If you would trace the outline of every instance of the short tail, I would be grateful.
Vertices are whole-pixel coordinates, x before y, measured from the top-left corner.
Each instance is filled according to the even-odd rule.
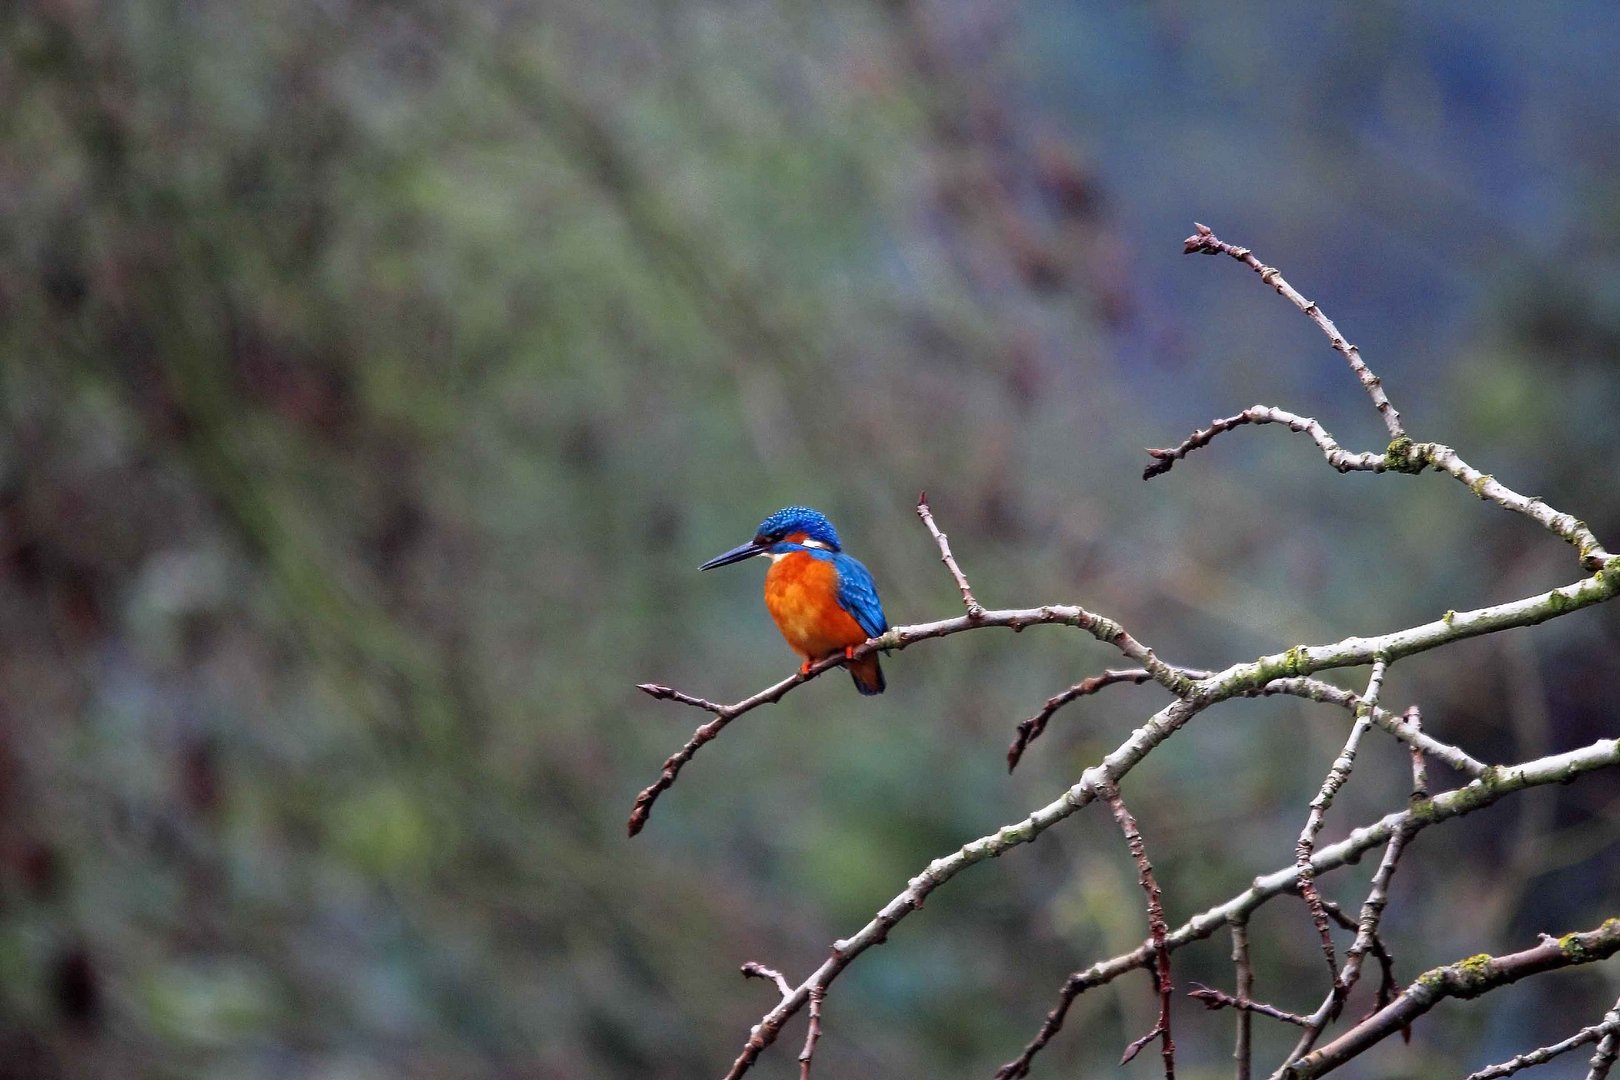
[[[863,695],[870,696],[882,693],[887,686],[880,667],[878,654],[874,653],[851,662],[847,665],[857,690]]]

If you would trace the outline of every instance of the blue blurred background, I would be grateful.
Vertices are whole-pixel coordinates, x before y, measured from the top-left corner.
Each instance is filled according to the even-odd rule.
[[[1442,477],[1335,475],[1306,440],[1276,428],[1236,432],[1149,485],[1142,452],[1258,401],[1317,417],[1352,450],[1382,448],[1382,426],[1342,362],[1310,324],[1235,263],[1179,253],[1195,218],[1277,266],[1360,346],[1417,437],[1453,443],[1471,463],[1619,538],[1620,24],[1611,4],[1351,4],[716,2],[29,0],[0,7],[0,1066],[3,1077],[718,1077],[775,993],[736,974],[753,959],[802,977],[930,860],[1051,800],[1166,698],[1157,688],[1117,688],[1066,710],[1010,778],[1002,756],[1018,719],[1117,655],[1062,630],[965,634],[891,656],[881,699],[825,678],[738,722],[692,764],[635,841],[623,836],[629,802],[702,716],[633,691],[648,679],[729,701],[781,678],[795,662],[767,623],[755,565],[699,576],[694,568],[788,502],[824,508],[875,575],[893,623],[951,617],[959,600],[911,506],[922,487],[988,606],[1078,602],[1116,617],[1172,662],[1213,666],[1529,594],[1577,576],[1569,548]],[[1140,943],[1146,925],[1133,865],[1107,815],[1087,811],[1028,847],[956,879],[833,987],[817,1076],[987,1077],[1031,1037],[1067,973]],[[1385,925],[1401,977],[1480,951],[1510,951],[1618,913],[1620,782],[1603,773],[1423,833],[1399,871]],[[1342,712],[1264,700],[1216,707],[1132,773],[1126,787],[1178,923],[1289,862],[1306,806],[1348,730]],[[1518,760],[1614,736],[1620,616],[1603,608],[1397,664],[1384,695],[1484,760]],[[1458,1075],[1598,1021],[1620,985],[1601,964],[1441,1009],[1346,1075]],[[1082,996],[1034,1075],[1104,1075],[1156,1013],[1146,974]],[[1321,998],[1320,945],[1300,904],[1277,900],[1253,920],[1259,997],[1304,1012]],[[1374,731],[1323,840],[1405,804],[1406,753]],[[1183,1002],[1175,1016],[1183,1076],[1230,1076],[1231,1019]],[[1175,979],[1232,987],[1225,938],[1177,953]],[[1324,877],[1327,895],[1355,906],[1371,865]],[[1294,1035],[1257,1021],[1259,1064],[1269,1069]],[[757,1075],[797,1075],[795,1026]]]

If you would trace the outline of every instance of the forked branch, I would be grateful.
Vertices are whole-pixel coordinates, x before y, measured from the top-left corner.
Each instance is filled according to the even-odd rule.
[[[685,764],[733,720],[763,705],[775,703],[792,690],[827,671],[877,651],[897,651],[921,641],[939,638],[970,630],[999,627],[1018,631],[1035,625],[1066,625],[1082,630],[1144,666],[1151,676],[1174,692],[1185,692],[1191,682],[1160,660],[1115,621],[1075,605],[1052,605],[1036,608],[984,611],[935,622],[895,627],[855,648],[849,658],[840,655],[824,659],[764,690],[727,706],[654,682],[636,687],[656,699],[676,701],[713,713],[714,719],[698,727],[686,744],[667,759],[658,779],[637,795],[628,822],[628,835],[635,836],[642,830],[658,797],[674,784]]]
[[[1620,740],[1605,739],[1581,749],[1491,771],[1487,777],[1428,799],[1351,832],[1345,839],[1317,850],[1310,863],[1316,876],[1357,862],[1367,850],[1389,841],[1398,831],[1413,835],[1444,821],[1475,812],[1525,788],[1573,781],[1591,771],[1620,767]],[[1156,952],[1151,939],[1131,951],[1097,963],[1068,977],[1059,992],[1058,1000],[1023,1053],[997,1071],[997,1080],[1017,1080],[1028,1075],[1031,1060],[1062,1027],[1072,1003],[1083,993],[1150,964]],[[1171,952],[1208,937],[1236,921],[1246,921],[1254,911],[1276,897],[1295,893],[1298,881],[1297,868],[1292,864],[1257,878],[1247,890],[1196,915],[1167,934],[1166,946]]]
[[[1249,249],[1221,241],[1207,226],[1195,222],[1195,233],[1184,241],[1184,253],[1225,254],[1247,265],[1259,275],[1262,281],[1271,286],[1315,323],[1329,339],[1334,349],[1343,355],[1354,373],[1370,396],[1383,420],[1392,440],[1404,438],[1399,414],[1385,394],[1380,379],[1369,370],[1356,347],[1349,343],[1315,302],[1307,299],[1289,284],[1275,267],[1267,266],[1255,257]]]
[[[1221,241],[1206,225],[1195,224],[1196,232],[1185,241],[1185,253],[1226,254],[1257,271],[1261,279],[1296,306],[1327,335],[1334,348],[1342,354],[1371,397],[1392,438],[1383,455],[1346,453],[1312,420],[1266,406],[1255,406],[1236,416],[1214,422],[1211,428],[1195,433],[1175,449],[1147,451],[1157,460],[1144,471],[1144,480],[1161,474],[1192,450],[1208,444],[1218,434],[1245,424],[1280,422],[1310,434],[1334,466],[1342,471],[1357,469],[1419,473],[1431,466],[1463,482],[1475,495],[1535,521],[1576,548],[1583,568],[1599,572],[1613,559],[1582,520],[1548,507],[1539,497],[1521,495],[1463,461],[1451,447],[1435,442],[1414,442],[1401,427],[1400,417],[1383,390],[1381,379],[1370,371],[1357,349],[1346,340],[1315,302],[1307,300],[1284,279],[1278,270],[1259,261],[1249,249]]]
[[[1471,998],[1531,975],[1603,960],[1620,950],[1620,918],[1612,918],[1594,930],[1555,938],[1547,937],[1535,948],[1500,957],[1481,954],[1425,972],[1391,1003],[1317,1051],[1291,1064],[1280,1074],[1288,1080],[1308,1080],[1326,1074],[1391,1035],[1397,1033],[1447,997]]]
[[[1309,907],[1320,937],[1332,987],[1337,992],[1340,986],[1333,943],[1321,896],[1315,887],[1311,859],[1316,839],[1325,821],[1325,815],[1337,792],[1349,778],[1356,758],[1361,737],[1371,726],[1371,711],[1376,708],[1387,666],[1385,658],[1377,657],[1367,688],[1355,711],[1356,718],[1339,757],[1335,760],[1317,795],[1310,804],[1310,812],[1296,846],[1296,862],[1299,891]]]
[[[800,1060],[805,1077],[821,1030],[821,1003],[831,984],[846,967],[922,906],[927,896],[967,868],[1026,844],[1097,799],[1109,802],[1130,846],[1148,902],[1150,936],[1136,949],[1071,975],[1033,1041],[997,1074],[1005,1079],[1026,1076],[1032,1059],[1053,1037],[1077,995],[1151,963],[1161,1003],[1159,1024],[1136,1047],[1161,1037],[1166,1074],[1175,1068],[1169,1025],[1169,956],[1175,949],[1231,926],[1238,995],[1202,988],[1194,993],[1212,1007],[1233,1007],[1239,1011],[1238,1076],[1249,1076],[1249,1018],[1257,1014],[1301,1025],[1306,1032],[1279,1076],[1317,1076],[1406,1025],[1443,996],[1473,996],[1526,975],[1605,957],[1620,948],[1620,920],[1501,959],[1482,956],[1427,973],[1400,992],[1379,927],[1392,875],[1411,837],[1430,826],[1474,811],[1530,786],[1569,782],[1588,772],[1620,766],[1620,740],[1604,740],[1583,749],[1508,766],[1489,766],[1424,732],[1415,708],[1400,716],[1377,707],[1384,670],[1399,659],[1480,635],[1533,625],[1620,596],[1620,560],[1606,552],[1583,522],[1512,490],[1463,462],[1450,447],[1410,439],[1380,380],[1317,305],[1299,294],[1278,271],[1200,225],[1185,250],[1227,255],[1249,266],[1316,324],[1346,360],[1379,412],[1392,440],[1382,453],[1345,451],[1314,419],[1262,404],[1218,421],[1171,449],[1151,450],[1150,478],[1235,427],[1280,423],[1309,436],[1338,471],[1417,473],[1431,467],[1464,482],[1475,495],[1535,521],[1576,548],[1586,576],[1549,591],[1370,636],[1294,648],[1211,672],[1166,663],[1114,621],[1073,604],[989,611],[980,605],[923,497],[916,508],[962,598],[964,616],[892,629],[856,648],[852,659],[974,629],[1061,623],[1108,644],[1138,666],[1095,674],[1048,700],[1042,711],[1022,724],[1007,757],[1011,767],[1059,709],[1108,685],[1155,681],[1175,696],[1053,801],[929,864],[852,936],[834,943],[826,960],[796,987],[775,970],[748,964],[744,973],[774,981],[781,999],[757,1024],[726,1077],[741,1078],[792,1017],[809,1006],[810,1026]],[[1290,694],[1352,709],[1357,720],[1313,804],[1294,864],[1259,878],[1246,891],[1171,930],[1134,820],[1119,798],[1119,783],[1146,756],[1211,705],[1234,697]],[[1317,1012],[1303,1018],[1255,1001],[1246,930],[1249,914],[1274,896],[1302,894],[1320,927],[1333,985]],[[1412,751],[1413,793],[1409,805],[1325,848],[1315,846],[1324,815],[1338,790],[1349,780],[1360,737],[1375,724],[1405,742]],[[729,706],[653,683],[640,688],[655,697],[684,703],[712,714],[637,800],[628,826],[633,836],[691,756],[732,721],[846,660],[837,656]],[[1357,920],[1314,893],[1314,879],[1382,843],[1386,849]],[[1342,1006],[1369,952],[1384,968],[1376,1012],[1321,1049],[1309,1052]],[[1472,779],[1465,786],[1428,798],[1427,759],[1433,757]],[[1372,664],[1367,691],[1359,695],[1312,677],[1317,673]],[[1593,1077],[1606,1074],[1620,1036],[1606,1028],[1593,1061]],[[1341,969],[1334,957],[1328,918],[1356,933]]]
[[[1015,737],[1008,751],[1009,770],[1016,767],[1030,744],[1043,734],[1051,718],[1066,705],[1107,686],[1128,683],[1140,685],[1152,677],[1143,669],[1106,670],[1099,675],[1090,677],[1049,698],[1039,713],[1019,723]],[[1416,720],[1415,706],[1397,715],[1375,705],[1369,713],[1374,724],[1411,748],[1413,754],[1433,756],[1458,772],[1473,777],[1481,776],[1488,767],[1460,748],[1427,735]],[[1286,677],[1272,680],[1257,688],[1241,692],[1243,696],[1290,696],[1356,711],[1363,700],[1354,692],[1311,677]],[[1176,669],[1191,680],[1210,678],[1212,672],[1187,668]]]
[[[1613,1045],[1620,1032],[1620,1001],[1604,1015],[1600,1022],[1585,1028],[1559,1042],[1518,1055],[1508,1061],[1479,1070],[1469,1075],[1465,1080],[1496,1080],[1533,1066],[1546,1063],[1556,1057],[1590,1043],[1601,1043],[1591,1063],[1594,1072],[1600,1067],[1606,1068],[1613,1060]],[[1606,1042],[1610,1045],[1606,1052],[1601,1044]],[[1607,1064],[1602,1060],[1605,1053],[1609,1056]],[[1603,1080],[1601,1075],[1594,1080]]]

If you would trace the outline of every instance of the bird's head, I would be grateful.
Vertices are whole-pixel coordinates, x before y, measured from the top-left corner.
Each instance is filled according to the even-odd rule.
[[[761,522],[753,539],[702,564],[699,569],[706,570],[734,563],[755,556],[769,556],[804,547],[837,551],[841,549],[837,532],[824,514],[808,507],[790,506],[773,513]]]

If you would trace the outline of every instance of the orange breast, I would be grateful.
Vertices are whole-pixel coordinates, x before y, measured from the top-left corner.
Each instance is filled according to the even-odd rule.
[[[838,575],[832,563],[803,552],[796,552],[774,561],[765,581],[765,603],[781,633],[795,652],[809,660],[817,660],[864,642],[866,635],[854,618],[837,603]]]

